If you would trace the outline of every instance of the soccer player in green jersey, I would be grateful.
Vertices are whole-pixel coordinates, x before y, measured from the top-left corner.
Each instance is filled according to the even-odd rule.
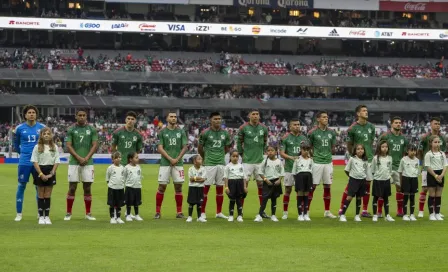
[[[121,154],[121,165],[126,166],[128,162],[127,161],[127,155],[133,152],[140,153],[143,147],[143,137],[139,131],[135,127],[137,116],[135,112],[131,111],[126,113],[125,126],[119,128],[113,132],[112,137],[112,153],[119,151]]]
[[[213,112],[210,116],[210,127],[201,133],[199,139],[198,152],[204,159],[204,164],[206,172],[206,180],[204,184],[204,196],[201,211],[201,217],[206,218],[206,206],[208,197],[208,193],[211,185],[216,185],[216,218],[220,218],[227,219],[228,217],[223,214],[222,211],[224,183],[224,178],[225,156],[229,151],[231,142],[229,133],[225,130],[221,128],[222,118],[219,112]]]
[[[309,202],[308,207],[310,207],[311,202],[315,189],[322,181],[324,189],[323,196],[324,204],[325,208],[324,217],[331,218],[338,218],[330,212],[331,199],[331,186],[333,179],[333,167],[332,156],[334,152],[336,143],[336,132],[328,127],[328,113],[325,111],[321,111],[316,114],[318,124],[308,132],[308,137],[313,149],[313,166],[312,170],[313,184],[313,190],[308,194]]]
[[[247,178],[248,176],[247,183],[250,179],[252,175],[257,182],[259,202],[261,206],[262,200],[263,181],[258,173],[264,158],[264,151],[268,141],[268,129],[264,124],[260,123],[260,115],[258,110],[254,109],[249,112],[249,122],[247,122],[240,127],[238,133],[238,139],[237,148],[242,158],[243,165]],[[265,213],[261,216],[264,218],[269,218]]]
[[[158,190],[156,194],[156,210],[155,219],[161,219],[161,208],[166,188],[169,183],[171,178],[173,179],[177,212],[176,218],[184,218],[182,211],[182,204],[183,200],[182,187],[185,177],[184,179],[183,157],[187,150],[187,137],[185,131],[177,126],[177,115],[175,111],[170,111],[167,116],[167,126],[158,133],[159,144],[158,142],[158,151],[161,155],[161,158],[158,177],[158,184],[159,182]]]
[[[73,205],[75,198],[75,193],[79,182],[83,182],[85,208],[86,212],[85,218],[88,220],[96,220],[91,214],[91,205],[92,201],[91,186],[94,181],[94,169],[92,157],[97,149],[98,145],[98,137],[97,130],[92,126],[87,123],[87,110],[79,109],[76,113],[76,123],[67,129],[66,145],[70,155],[68,173],[69,189],[67,195],[67,213],[64,219],[67,221],[71,219]]]
[[[440,126],[440,118],[436,117],[432,117],[430,120],[431,131],[421,136],[421,138],[417,155],[418,159],[422,162],[422,165],[424,165],[424,157],[426,153],[430,150],[429,140],[432,135],[440,136],[439,137],[441,144],[439,149],[443,152],[447,152],[447,145],[445,137],[441,135]],[[419,200],[419,210],[418,217],[421,218],[424,216],[424,208],[426,200],[427,190],[428,192],[427,183],[427,172],[425,168],[422,168],[422,189],[420,193]]]
[[[290,132],[283,136],[280,142],[280,155],[285,161],[285,167],[284,165],[285,173],[284,180],[285,192],[283,198],[283,214],[282,219],[286,220],[288,217],[288,208],[290,199],[290,195],[292,191],[292,187],[295,183],[294,177],[292,173],[292,169],[295,161],[300,155],[300,147],[303,142],[308,142],[308,139],[303,135],[301,133],[300,121],[297,119],[291,119],[289,123],[289,130]]]
[[[400,117],[393,117],[391,120],[391,130],[386,133],[382,134],[378,140],[378,143],[382,141],[387,141],[389,148],[389,154],[392,158],[392,167],[391,184],[395,184],[396,190],[397,212],[398,217],[403,217],[403,203],[404,195],[401,191],[400,174],[399,176],[398,170],[401,160],[405,154],[407,148],[408,142],[405,136],[401,132],[401,127],[402,121]],[[382,214],[382,208],[383,200],[381,197],[378,201],[378,214]]]
[[[370,196],[370,184],[373,179],[371,171],[371,163],[373,159],[373,144],[375,137],[375,126],[371,123],[367,121],[368,117],[368,111],[367,106],[363,105],[358,105],[355,110],[357,117],[357,121],[350,126],[347,131],[347,151],[352,154],[353,147],[359,144],[363,145],[365,150],[366,155],[368,159],[368,164],[366,182],[366,192],[364,196],[362,201],[363,207],[363,211],[361,215],[364,217],[371,217],[371,214],[367,212]],[[344,202],[347,196],[347,187],[343,194],[340,208],[339,213],[343,210]]]

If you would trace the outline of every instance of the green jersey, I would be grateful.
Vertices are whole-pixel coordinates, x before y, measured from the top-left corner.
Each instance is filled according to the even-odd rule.
[[[204,154],[205,158],[204,159],[204,165],[207,166],[225,165],[225,148],[230,146],[231,142],[230,141],[230,136],[228,132],[222,129],[216,130],[210,128],[205,130],[201,134],[199,138],[199,144],[203,146]]]
[[[280,142],[280,150],[285,152],[287,155],[292,156],[300,156],[300,147],[302,143],[303,142],[307,142],[308,140],[305,136],[301,134],[295,135],[291,133],[287,133],[287,134],[283,136]],[[293,166],[294,164],[294,160],[285,159],[285,172],[288,173],[292,173]]]
[[[392,170],[397,172],[400,165],[400,162],[406,151],[407,146],[408,144],[408,140],[401,133],[397,135],[393,134],[390,130],[389,132],[382,134],[379,139],[377,145],[381,141],[386,141],[388,144],[389,150],[389,154],[392,158]]]
[[[240,127],[238,133],[238,144],[237,148],[239,153],[243,153],[242,157],[243,163],[252,164],[257,164],[263,161],[264,150],[267,144],[268,134],[268,130],[266,126],[260,123],[254,126],[247,122]]]
[[[431,132],[429,132],[421,136],[421,138],[418,149],[419,148],[423,153],[422,157],[422,164],[424,167],[424,159],[425,155],[430,149],[429,141],[431,136],[432,136]],[[440,149],[442,152],[446,152],[447,150],[447,145],[445,137],[443,136],[439,133],[440,143],[441,141]]]
[[[171,130],[167,128],[162,129],[158,134],[159,141],[158,145],[161,145],[170,157],[174,159],[178,157],[181,152],[183,147],[187,145],[187,139],[185,131],[177,127]],[[160,166],[171,166],[170,161],[163,156],[161,158]],[[183,158],[181,158],[176,166],[183,166]]]
[[[328,164],[332,163],[332,154],[333,148],[336,144],[336,132],[330,128],[326,128],[324,131],[317,126],[313,127],[308,133],[308,137],[311,144],[313,148],[313,162],[316,164]]]
[[[143,137],[138,130],[134,128],[132,131],[128,131],[124,126],[119,128],[113,132],[112,139],[112,144],[117,146],[117,151],[121,152],[121,165],[125,166],[128,164],[127,157],[131,152],[135,152],[139,153],[143,147]]]
[[[76,124],[70,126],[67,131],[66,142],[71,144],[75,152],[80,156],[84,158],[88,155],[94,143],[98,141],[98,135],[96,129],[92,126],[87,124],[84,126],[80,126]],[[79,163],[73,155],[70,155],[69,162],[70,165],[79,165]],[[93,160],[91,157],[88,162],[88,165],[93,165]]]
[[[357,144],[361,144],[364,146],[365,152],[369,162],[371,162],[373,158],[373,144],[375,137],[375,127],[372,123],[368,122],[366,124],[362,125],[355,121],[348,129],[347,133],[347,142],[353,144],[354,149]],[[350,154],[353,150],[349,150]]]

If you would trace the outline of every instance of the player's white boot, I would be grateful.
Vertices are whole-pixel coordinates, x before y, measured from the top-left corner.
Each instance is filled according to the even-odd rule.
[[[139,215],[135,215],[134,218],[135,221],[143,221],[143,218],[138,214]]]
[[[38,224],[41,225],[45,225],[45,220],[43,216],[41,216],[40,218],[39,216]]]
[[[356,222],[361,222],[362,221],[360,216],[359,215],[355,215],[354,220]]]
[[[435,216],[437,220],[442,221],[445,219],[440,215],[442,214],[436,214]]]
[[[254,222],[263,222],[263,218],[258,214],[257,214],[254,220]]]
[[[216,218],[228,219],[229,218],[222,213],[218,213],[217,215],[216,213]],[[202,217],[202,214],[201,215]]]
[[[129,222],[133,221],[132,217],[130,215],[126,215],[125,220]]]
[[[385,221],[392,222],[396,221],[394,220],[396,219],[393,219],[390,215],[389,213],[385,218]]]
[[[338,217],[334,215],[329,211],[325,211],[324,213],[324,217],[334,219]]]
[[[94,218],[90,212],[89,214],[87,214],[85,215],[85,219],[89,220],[90,221],[95,221],[96,220],[95,216]]]
[[[278,222],[279,221],[277,217],[274,215],[271,216],[271,221],[276,222]]]
[[[410,221],[417,221],[417,220],[414,214],[413,214],[411,215],[410,215],[409,219],[410,217]]]
[[[238,216],[237,218],[237,222],[243,222],[243,217],[242,216]]]
[[[114,217],[110,219],[110,224],[117,224],[117,222],[116,217],[115,219]]]
[[[444,217],[444,215],[440,213],[439,214],[443,219]]]
[[[67,213],[64,218],[64,221],[70,221],[71,219],[72,214],[71,213]]]
[[[424,212],[423,211],[419,211],[418,216],[418,218],[423,218],[424,216]]]
[[[125,223],[119,216],[117,219],[116,217],[116,222],[119,224],[124,224]]]
[[[232,215],[228,217],[228,222],[233,222],[234,220],[234,216]]]
[[[201,213],[201,217],[205,219],[207,219],[206,213]]]
[[[411,221],[410,218],[410,216],[408,215],[404,215],[402,219],[404,221]]]
[[[305,221],[304,216],[302,214],[298,216],[298,221]]]
[[[45,224],[47,224],[51,225],[52,223],[49,217],[47,216],[44,217]]]
[[[430,213],[429,220],[432,221],[437,221],[437,219],[434,213],[432,213],[431,215]]]
[[[284,220],[288,219],[288,211],[284,211],[283,214],[282,219]]]
[[[373,222],[377,222],[378,220],[378,215],[373,215],[372,220]]]
[[[347,222],[346,216],[343,214],[341,214],[339,218],[339,221],[342,222]]]
[[[303,218],[304,216],[304,221],[311,221],[310,216],[309,218],[309,213],[308,213],[304,214]]]
[[[197,220],[197,222],[199,222],[204,223],[208,221],[204,218],[202,217],[201,217],[200,216]]]
[[[15,217],[14,221],[18,222],[22,220],[22,213],[17,213],[16,217]]]
[[[189,215],[186,221],[187,223],[191,223],[193,220],[194,219],[190,216]]]

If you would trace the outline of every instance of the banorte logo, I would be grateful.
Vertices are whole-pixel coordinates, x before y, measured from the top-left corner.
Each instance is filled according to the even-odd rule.
[[[404,10],[409,11],[425,11],[426,9],[426,3],[415,3],[409,2],[405,4],[404,9]]]
[[[39,22],[27,21],[20,21],[10,20],[9,23],[9,25],[35,25],[37,26],[41,24]]]
[[[253,28],[252,26],[252,33],[255,34],[259,34],[261,30],[262,29],[258,26],[254,26]]]

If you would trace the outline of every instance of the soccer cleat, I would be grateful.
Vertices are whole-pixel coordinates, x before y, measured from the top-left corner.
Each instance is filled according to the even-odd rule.
[[[130,215],[132,219],[135,219],[135,216],[131,213]]]
[[[205,219],[207,219],[206,213],[201,213],[201,217]]]
[[[438,221],[443,221],[444,219],[440,214],[436,214],[435,216]]]
[[[397,215],[395,216],[399,217],[403,217],[405,215],[401,213],[397,213]]]
[[[305,214],[304,215],[304,220],[307,221],[311,221],[310,216],[309,218],[309,213]]]
[[[126,221],[129,222],[133,221],[132,217],[129,215],[128,214],[125,218]]]
[[[303,221],[301,222],[305,221],[304,216],[303,215],[299,215],[298,217],[298,221]]]
[[[258,214],[257,214],[254,220],[254,222],[263,222],[263,218]]]
[[[361,215],[363,217],[370,218],[373,216],[367,211],[363,211]]]
[[[124,224],[125,223],[119,216],[116,220],[117,223],[120,224]]]
[[[372,220],[373,222],[377,222],[378,220],[378,215],[373,215]]]
[[[417,221],[417,219],[416,219],[414,214],[413,214],[411,215],[410,216],[410,221]]]
[[[421,218],[425,217],[424,216],[424,212],[423,211],[419,211],[418,216],[416,217]]]
[[[392,222],[396,221],[394,220],[396,219],[393,219],[390,215],[389,213],[385,218],[385,221]]]
[[[64,221],[70,221],[71,219],[72,214],[71,213],[67,213],[64,218]]]
[[[271,217],[271,221],[276,222],[278,222],[279,221],[275,215],[272,215]]]
[[[359,215],[355,215],[354,220],[356,222],[361,222],[362,221],[360,216]]]
[[[237,222],[243,222],[243,217],[242,216],[238,216],[237,218]]]
[[[437,221],[437,219],[434,213],[432,213],[431,215],[430,213],[429,220],[432,221]]]
[[[161,219],[161,214],[160,213],[156,213],[154,217],[154,219]]]
[[[197,219],[197,223],[198,222],[204,223],[208,221],[204,218],[200,217]]]
[[[185,219],[185,217],[183,213],[177,213],[176,218],[181,219]]]
[[[191,223],[193,219],[191,216],[188,216],[188,217],[186,221],[187,223]]]
[[[339,221],[342,222],[347,222],[346,216],[343,214],[341,214],[339,218]]]
[[[22,213],[17,213],[16,217],[15,217],[14,221],[18,222],[22,220]]]
[[[85,219],[89,220],[90,221],[95,221],[96,220],[95,216],[94,218],[90,212],[89,214],[87,214],[85,215]]]
[[[111,218],[110,220],[110,224],[117,224],[117,222],[116,218]]]
[[[143,218],[138,214],[139,215],[135,215],[134,218],[135,221],[143,221]]]
[[[263,218],[270,218],[270,216],[268,216],[264,211],[261,216]]]
[[[229,218],[222,213],[218,213],[217,215],[216,213],[216,218],[228,219]],[[202,213],[201,216],[201,217],[205,219],[206,219],[206,217],[202,217]]]
[[[324,217],[334,219],[338,217],[334,215],[329,211],[325,211],[324,213]]]
[[[47,216],[45,217],[44,218],[45,224],[51,225],[52,223],[49,217]]]
[[[228,222],[233,222],[234,220],[233,214],[232,216],[229,216],[228,218]]]
[[[404,215],[402,218],[403,221],[411,221],[410,218],[410,216],[408,215]]]
[[[288,213],[289,212],[285,211],[283,213],[282,219],[284,220],[288,219]]]
[[[38,224],[41,225],[45,225],[45,220],[43,216],[41,217],[39,217]]]

